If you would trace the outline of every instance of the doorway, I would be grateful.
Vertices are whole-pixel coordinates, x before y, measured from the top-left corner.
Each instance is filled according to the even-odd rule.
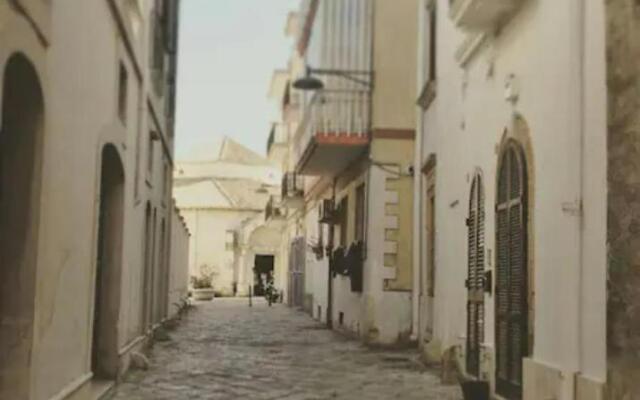
[[[118,357],[117,332],[120,304],[120,293],[124,200],[124,172],[118,152],[113,145],[106,145],[102,152],[101,178],[100,183],[100,200],[98,222],[98,234],[95,291],[93,338],[91,366],[94,377],[101,379],[115,379],[118,371]]]
[[[496,293],[495,297],[496,317],[495,323],[496,341],[496,392],[509,400],[522,399],[523,359],[529,355],[528,323],[529,319],[528,302],[529,285],[528,280],[528,261],[527,220],[528,216],[527,197],[528,182],[525,156],[519,144],[512,140],[505,146],[500,156],[498,171],[496,214]]]
[[[30,360],[33,332],[34,308],[42,160],[42,145],[44,133],[44,100],[37,72],[29,60],[23,54],[15,54],[8,60],[3,78],[2,111],[0,137],[0,259],[2,263],[0,270],[0,355],[0,398],[15,399],[29,398]]]
[[[273,284],[274,276],[274,255],[256,255],[253,271],[254,273],[254,279],[253,294],[256,296],[265,296],[267,286]]]

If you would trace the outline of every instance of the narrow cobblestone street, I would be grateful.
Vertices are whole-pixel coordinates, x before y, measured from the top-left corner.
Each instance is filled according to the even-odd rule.
[[[172,340],[157,343],[150,355],[151,366],[148,371],[132,371],[117,389],[114,400],[234,399],[259,400],[275,399],[302,400],[337,399],[386,399],[457,400],[461,398],[457,387],[447,387],[440,385],[435,372],[424,368],[414,350],[396,351],[371,350],[354,340],[347,339],[336,333],[329,331],[305,314],[280,305],[269,308],[262,300],[249,309],[246,299],[217,299],[210,303],[198,305],[183,321],[181,326],[170,333]]]

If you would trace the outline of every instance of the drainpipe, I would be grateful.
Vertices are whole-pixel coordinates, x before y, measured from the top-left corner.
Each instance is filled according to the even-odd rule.
[[[420,106],[416,107],[416,126],[414,160],[414,188],[413,249],[412,265],[413,269],[412,306],[412,323],[411,340],[416,342],[419,338],[420,322],[420,287],[421,283],[420,279],[421,257],[422,231],[421,226],[422,218],[421,195],[423,191],[422,184],[422,178],[420,172],[423,150],[423,119],[424,113]],[[418,18],[418,40],[416,52],[417,56],[417,93],[419,93],[424,83],[424,73],[425,62],[424,58],[425,54],[424,44],[426,13],[427,0],[422,0],[419,4],[420,9],[417,14]]]
[[[574,206],[576,218],[576,228],[578,236],[578,251],[577,258],[578,264],[572,279],[575,283],[574,292],[576,297],[572,299],[576,314],[574,330],[575,336],[572,347],[571,366],[575,373],[570,386],[567,382],[563,391],[567,399],[576,399],[576,379],[582,368],[582,361],[583,337],[582,333],[583,313],[582,295],[584,283],[584,214],[583,205],[585,182],[585,69],[585,19],[586,15],[585,0],[572,0],[570,7],[570,14],[572,19],[571,30],[571,45],[574,50],[570,64],[571,70],[575,72],[572,84],[575,96],[572,102],[575,108],[571,114],[574,118],[573,125],[579,151],[578,169],[577,173],[578,183],[578,197]]]
[[[330,250],[328,257],[328,263],[329,261],[327,279],[328,279],[327,294],[327,319],[326,323],[328,328],[332,330],[333,322],[332,324],[333,310],[333,275],[331,267],[333,260],[334,238],[334,230],[335,224],[332,216],[332,219],[329,225],[329,229],[328,246]],[[334,211],[336,208],[336,184],[337,181],[334,177],[332,185],[332,200],[334,207]]]

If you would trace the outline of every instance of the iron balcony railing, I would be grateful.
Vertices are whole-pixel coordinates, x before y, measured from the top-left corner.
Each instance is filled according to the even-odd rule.
[[[301,131],[294,146],[298,160],[305,150],[319,134],[329,137],[369,137],[371,121],[371,99],[370,92],[366,90],[359,91],[351,90],[323,90],[315,93],[306,108],[300,127]]]

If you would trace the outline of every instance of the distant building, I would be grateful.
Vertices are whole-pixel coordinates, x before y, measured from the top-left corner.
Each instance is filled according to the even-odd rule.
[[[281,172],[265,158],[253,152],[229,138],[226,137],[216,143],[200,146],[182,161],[178,162],[174,175],[174,193],[177,204],[193,236],[190,246],[190,276],[213,273],[214,287],[219,295],[228,296],[247,293],[243,270],[236,258],[237,230],[242,224],[255,218],[261,219],[271,196],[279,192]]]

